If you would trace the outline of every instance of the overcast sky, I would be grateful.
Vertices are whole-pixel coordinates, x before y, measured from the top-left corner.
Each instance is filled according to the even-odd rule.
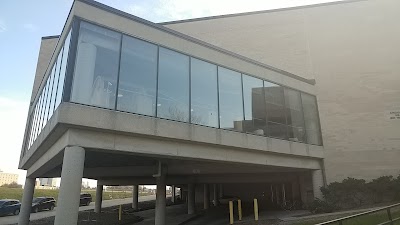
[[[29,101],[33,83],[41,37],[60,34],[73,0],[0,0],[0,130],[0,170],[20,174],[19,183],[23,184],[25,177],[25,172],[17,169],[18,165]],[[243,0],[239,1],[195,0],[98,0],[102,3],[154,22],[161,22],[184,19],[261,10],[282,8],[336,1],[334,0]]]

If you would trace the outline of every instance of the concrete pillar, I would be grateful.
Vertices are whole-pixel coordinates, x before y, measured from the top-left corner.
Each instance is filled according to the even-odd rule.
[[[158,177],[156,177],[156,183],[157,187],[156,192],[156,197],[155,216],[155,225],[164,225],[166,224],[165,220],[166,214],[166,176],[162,168],[161,170]]]
[[[95,213],[101,213],[102,204],[103,192],[103,185],[99,185],[98,183],[96,190],[96,194],[95,207]]]
[[[133,185],[132,197],[133,197],[132,205],[132,209],[136,210],[138,209],[138,205],[139,189],[139,185]]]
[[[183,190],[181,186],[179,189],[179,192],[180,200],[183,201]]]
[[[195,184],[191,183],[193,184],[188,184],[188,193],[187,197],[188,205],[188,214],[194,214],[195,212]]]
[[[210,204],[209,199],[209,186],[208,184],[204,184],[203,198],[204,208],[205,209],[209,209]]]
[[[176,199],[176,190],[175,185],[172,185],[171,187],[172,191],[171,195],[172,193],[171,199],[172,203],[175,203]]]
[[[307,192],[305,184],[306,183],[305,180],[305,176],[304,174],[300,174],[299,177],[299,188],[301,201],[303,205],[307,204],[308,202],[307,196]]]
[[[64,155],[61,176],[61,181],[57,205],[55,220],[54,225],[70,225],[77,224],[79,208],[80,196],[83,173],[85,158],[85,151],[82,147],[75,146],[71,147],[66,147],[64,151]]]
[[[217,184],[213,184],[213,202],[214,206],[218,206],[219,202],[218,197],[218,189]]]
[[[313,171],[312,172],[312,180],[313,188],[314,198],[324,199],[321,191],[320,188],[324,186],[323,170],[315,170]]]
[[[223,198],[223,184],[219,184],[219,198]]]
[[[20,212],[18,220],[18,225],[28,225],[29,223],[31,210],[32,206],[32,202],[35,186],[35,178],[29,178],[27,177],[25,181],[24,190]]]

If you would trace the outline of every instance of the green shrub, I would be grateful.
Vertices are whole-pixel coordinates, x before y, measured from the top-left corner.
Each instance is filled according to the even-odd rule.
[[[339,209],[338,208],[337,205],[324,200],[321,200],[317,198],[309,205],[309,210],[313,213],[329,213],[334,211]]]

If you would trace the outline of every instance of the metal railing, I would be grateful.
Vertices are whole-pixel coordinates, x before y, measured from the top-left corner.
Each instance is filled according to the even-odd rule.
[[[388,221],[386,221],[382,223],[376,224],[379,225],[383,225],[388,224],[393,225],[395,221],[400,221],[400,217],[396,218],[393,218],[392,215],[391,208],[393,208],[399,206],[400,206],[400,203],[399,203],[376,209],[365,212],[352,215],[336,219],[325,222],[319,223],[314,225],[323,225],[334,224],[343,225],[343,221],[350,220],[359,217],[382,211],[387,211]]]

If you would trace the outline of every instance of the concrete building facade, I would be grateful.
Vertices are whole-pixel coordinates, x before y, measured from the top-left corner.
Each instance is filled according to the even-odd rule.
[[[278,207],[287,200],[303,202],[304,206],[316,197],[321,198],[320,188],[326,183],[324,161],[325,155],[323,134],[320,125],[318,81],[270,65],[263,59],[257,59],[212,41],[198,39],[185,34],[185,23],[156,24],[93,1],[85,0],[75,0],[61,35],[43,38],[41,46],[19,167],[28,171],[19,221],[21,225],[28,224],[31,204],[36,178],[48,178],[61,177],[60,189],[55,224],[76,224],[77,219],[82,178],[96,179],[98,183],[95,212],[100,214],[103,185],[134,185],[132,208],[137,207],[138,185],[157,184],[155,225],[165,225],[166,184],[180,188],[187,201],[188,214],[195,214],[196,204],[201,204],[206,209],[218,204],[218,200],[226,196],[236,196],[245,201],[259,200],[261,208]]]
[[[392,175],[396,177],[400,174],[400,71],[399,63],[400,53],[397,49],[400,32],[398,27],[400,0],[351,0],[308,6],[212,17],[162,23],[167,27],[239,54],[293,73],[307,79],[314,79],[320,115],[325,154],[324,160],[327,182],[341,181],[348,177],[370,180],[385,175]]]
[[[18,174],[6,173],[5,173],[1,171],[0,172],[0,186],[6,184],[10,184],[15,182],[16,184],[18,181]]]

